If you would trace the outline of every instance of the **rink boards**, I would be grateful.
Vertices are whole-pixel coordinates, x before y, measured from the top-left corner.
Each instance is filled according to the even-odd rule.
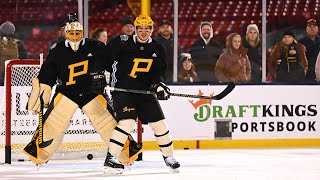
[[[176,97],[171,97],[170,100],[161,102],[170,130],[176,148],[236,148],[301,147],[320,147],[320,85],[237,85],[235,89],[227,96],[223,99],[218,101],[213,101]],[[172,92],[185,93],[190,94],[215,95],[222,91],[226,85],[220,85],[216,86],[170,86]],[[144,136],[144,148],[149,149],[157,148],[156,142],[152,142],[153,135],[149,127],[145,127]]]
[[[320,85],[237,85],[235,89],[227,96],[221,100],[208,100],[179,97],[172,97],[166,101],[159,101],[162,107],[173,139],[175,148],[180,149],[227,148],[294,147],[320,147],[320,110]],[[29,134],[36,129],[37,121],[37,116],[32,114],[24,109],[28,97],[26,93],[30,91],[30,87],[24,89],[20,87],[12,95],[13,107],[18,118],[12,122],[13,138],[21,133],[29,132]],[[72,119],[72,123],[69,129],[68,133],[72,132],[72,142],[76,142],[81,143],[87,139],[91,141],[95,132],[92,128],[90,122],[80,110]],[[171,92],[190,94],[208,95],[215,95],[221,92],[227,85],[222,85],[206,86],[202,85],[196,86],[170,86]],[[158,149],[158,145],[155,142],[153,134],[148,126],[143,126],[143,143],[145,149]],[[16,143],[20,143],[18,139]]]

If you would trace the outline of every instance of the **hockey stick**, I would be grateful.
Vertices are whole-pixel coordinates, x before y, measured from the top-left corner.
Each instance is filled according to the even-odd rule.
[[[234,82],[230,82],[227,87],[220,93],[214,96],[204,96],[196,95],[186,94],[174,93],[170,93],[170,96],[183,97],[196,98],[205,99],[220,100],[229,94],[235,87],[235,83]],[[106,87],[106,90],[114,91],[119,92],[127,92],[131,93],[146,94],[157,94],[153,91],[141,90],[130,89],[126,89],[111,87]]]
[[[38,132],[39,130],[38,143],[40,148],[44,148],[48,146],[52,143],[53,139],[52,139],[48,141],[43,141],[44,137],[43,139],[43,123],[44,125],[43,118],[43,113],[44,105],[43,96],[43,92],[42,92],[39,98],[40,98],[40,110],[38,114],[39,121],[38,122]]]

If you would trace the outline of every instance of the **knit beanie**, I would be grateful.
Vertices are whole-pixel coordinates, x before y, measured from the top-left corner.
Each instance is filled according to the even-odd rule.
[[[123,26],[129,24],[134,25],[134,23],[133,19],[129,16],[125,17],[122,19],[122,24]]]
[[[283,34],[283,38],[285,35],[289,35],[295,39],[295,33],[293,31],[289,30],[285,31]]]
[[[250,30],[255,30],[259,35],[259,30],[257,25],[255,24],[249,24],[247,27],[246,34],[248,34]]]
[[[7,21],[3,23],[0,27],[0,34],[3,35],[13,35],[15,31],[15,27],[13,23],[9,21]]]
[[[182,53],[180,57],[180,63],[182,63],[187,59],[189,59],[192,63],[191,54],[189,53]]]

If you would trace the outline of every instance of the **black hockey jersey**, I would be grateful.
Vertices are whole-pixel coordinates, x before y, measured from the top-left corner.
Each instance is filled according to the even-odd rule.
[[[107,61],[106,65],[108,69],[111,73],[111,86],[123,88],[140,89],[149,89],[151,85],[153,85],[161,81],[164,81],[166,65],[166,56],[164,48],[159,43],[154,40],[150,38],[147,43],[141,43],[137,41],[135,36],[120,35],[116,37],[109,42],[107,46]]]
[[[94,67],[96,59],[103,58],[103,54],[105,46],[101,42],[94,40],[88,39],[84,39],[80,42],[79,49],[76,51],[72,50],[68,41],[64,41],[53,45],[52,46],[46,59],[41,68],[40,72],[38,76],[40,82],[48,85],[52,87],[56,82],[57,84],[56,92],[60,92],[64,94],[71,94],[90,93],[91,83],[91,78],[90,73],[95,72]]]

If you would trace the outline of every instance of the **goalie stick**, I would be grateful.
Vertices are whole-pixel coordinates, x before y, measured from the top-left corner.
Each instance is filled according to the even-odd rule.
[[[220,100],[222,99],[230,93],[235,87],[235,83],[234,82],[230,82],[227,87],[220,93],[214,96],[207,96],[193,95],[189,94],[171,93],[170,91],[170,96],[183,97],[196,98],[205,99]],[[106,87],[106,90],[114,91],[119,92],[127,92],[131,93],[146,94],[157,94],[153,91],[143,90],[127,89],[111,87]]]

